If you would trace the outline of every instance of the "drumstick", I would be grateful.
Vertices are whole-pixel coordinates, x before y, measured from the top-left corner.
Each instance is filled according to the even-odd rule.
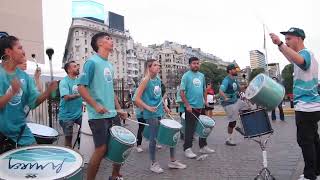
[[[176,120],[168,113],[167,114],[172,120]]]
[[[191,112],[191,114],[195,117],[196,117],[196,118],[200,124],[201,124],[204,129],[205,127],[197,116],[195,116],[196,115]]]
[[[143,124],[141,125],[149,126],[149,124],[144,123],[130,119],[130,118],[125,119],[133,122],[134,122],[138,124]]]

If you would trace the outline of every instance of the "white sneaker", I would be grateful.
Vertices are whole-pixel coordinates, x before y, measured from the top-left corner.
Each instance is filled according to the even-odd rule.
[[[168,167],[174,169],[184,169],[188,166],[184,164],[183,164],[180,162],[176,160],[177,161],[173,161],[172,163],[172,161],[168,163]]]
[[[215,150],[208,147],[209,146],[205,146],[198,151],[201,153],[206,154],[211,153],[215,153]]]
[[[151,164],[150,170],[153,172],[158,173],[163,173],[163,170],[160,166],[158,162],[154,162],[156,163]]]
[[[143,152],[143,150],[141,146],[140,145],[136,147],[137,152],[139,153]]]
[[[196,157],[197,155],[194,153],[193,152],[191,148],[189,148],[185,150],[185,155],[186,157],[191,159]]]
[[[162,146],[157,144],[156,147],[158,149],[162,149]]]
[[[300,175],[300,176],[298,180],[309,180],[311,179],[304,178],[304,174]]]
[[[226,145],[231,146],[236,146],[236,143],[231,139],[227,139],[227,141],[225,143]]]

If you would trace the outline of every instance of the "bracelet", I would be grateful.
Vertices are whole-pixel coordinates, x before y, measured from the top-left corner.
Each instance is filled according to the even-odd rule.
[[[284,43],[282,41],[278,44],[279,49]]]

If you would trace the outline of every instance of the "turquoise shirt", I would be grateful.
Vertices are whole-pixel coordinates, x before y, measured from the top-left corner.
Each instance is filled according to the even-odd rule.
[[[9,75],[3,68],[0,64],[0,96],[4,96],[11,88],[11,81],[15,78],[19,79],[21,84],[21,88],[19,92],[13,97],[11,99],[4,107],[0,109],[0,132],[15,141],[16,141],[22,127],[26,125],[26,114],[25,107],[34,107],[37,99],[40,94],[38,91],[32,78],[31,78],[24,72],[18,68],[16,68],[15,72]],[[22,146],[30,145],[35,143],[35,140],[29,128],[26,126],[25,130],[24,130],[20,140],[19,140],[18,144]]]
[[[231,78],[229,75],[225,77],[221,84],[220,89],[220,90],[224,92],[225,94],[229,99],[226,101],[225,102],[224,97],[221,96],[221,101],[222,101],[221,105],[224,106],[225,106],[236,103],[238,98],[238,93],[240,90],[240,86],[236,79],[237,78]]]
[[[178,89],[177,91],[176,98],[177,96],[176,101],[176,103],[180,106],[178,108],[178,112],[185,112],[185,107],[180,94],[180,89]]]
[[[182,77],[180,88],[183,92],[184,91],[186,98],[188,102],[191,106],[193,108],[204,108],[204,101],[205,83],[205,79],[203,74],[199,72],[194,72],[190,70],[186,72]]]
[[[158,76],[153,79],[150,79],[147,84],[145,89],[142,95],[142,101],[149,106],[154,107],[158,107],[156,112],[151,112],[145,109],[143,111],[143,117],[145,120],[152,119],[156,119],[161,117],[164,115],[162,99],[161,82],[160,78]]]
[[[134,109],[135,113],[137,119],[142,118],[143,118],[141,109],[138,107],[136,105]],[[134,101],[135,103],[137,93],[137,89],[135,89],[134,96],[133,95],[132,101]]]
[[[82,115],[82,98],[80,97],[66,101],[65,99],[64,101],[64,96],[68,95],[72,95],[79,94],[78,91],[78,79],[72,79],[68,76],[65,77],[65,78],[61,80],[59,84],[60,98],[59,114],[58,115],[60,121],[75,120],[81,117]]]
[[[83,68],[83,72],[80,77],[80,81],[79,84],[86,86],[88,90],[91,97],[98,103],[110,111],[104,114],[97,113],[91,105],[87,104],[88,110],[88,115],[90,120],[94,119],[98,119],[111,118],[116,116],[117,114],[114,101],[115,97],[113,83],[114,74],[114,70],[112,64],[106,59],[104,59],[97,54],[95,54],[86,61]]]
[[[294,80],[293,89],[295,109],[296,111],[311,112],[320,111],[320,97],[317,90],[318,86],[318,63],[314,55],[310,50],[306,49],[301,49],[303,50],[299,51],[300,56],[302,56],[304,60],[304,64],[300,65],[294,64]]]

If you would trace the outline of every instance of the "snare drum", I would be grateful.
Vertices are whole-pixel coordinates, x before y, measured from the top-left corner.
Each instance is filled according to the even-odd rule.
[[[246,138],[250,138],[260,136],[267,134],[273,133],[273,132],[267,112],[263,109],[257,109],[257,110],[245,112],[241,114],[240,115],[240,123],[238,127],[236,129]]]
[[[215,121],[211,118],[207,116],[203,115],[200,115],[198,120],[197,123],[196,128],[196,132],[200,138],[207,138],[210,134],[212,130],[215,125]]]
[[[27,125],[30,129],[36,140],[37,144],[51,144],[57,140],[58,138],[59,133],[54,129],[47,126],[41,125],[42,124],[31,123],[27,123]]]
[[[185,132],[185,113],[182,113],[181,118],[181,123],[182,127],[181,130],[180,130],[183,135]]]
[[[136,142],[136,138],[134,134],[130,131],[127,129],[120,126],[114,126],[110,128],[110,135],[111,133],[110,139],[108,145],[108,151],[105,157],[106,158],[114,163],[121,164],[123,164],[129,155],[133,147]]]
[[[180,130],[182,127],[182,125],[178,122],[174,120],[168,119],[162,119],[164,120],[160,120],[160,124],[158,132],[157,139],[158,143],[171,147],[175,147],[180,137]]]
[[[250,82],[250,83],[245,93],[246,98],[260,106],[264,107],[268,110],[272,110],[276,108],[283,100],[285,94],[285,90],[283,86],[264,74],[262,73],[258,75]]]
[[[36,145],[38,146],[31,146],[13,150],[0,155],[0,179],[34,179],[41,180],[58,179],[79,180],[83,180],[83,160],[80,154],[70,149],[62,147],[52,146]]]

